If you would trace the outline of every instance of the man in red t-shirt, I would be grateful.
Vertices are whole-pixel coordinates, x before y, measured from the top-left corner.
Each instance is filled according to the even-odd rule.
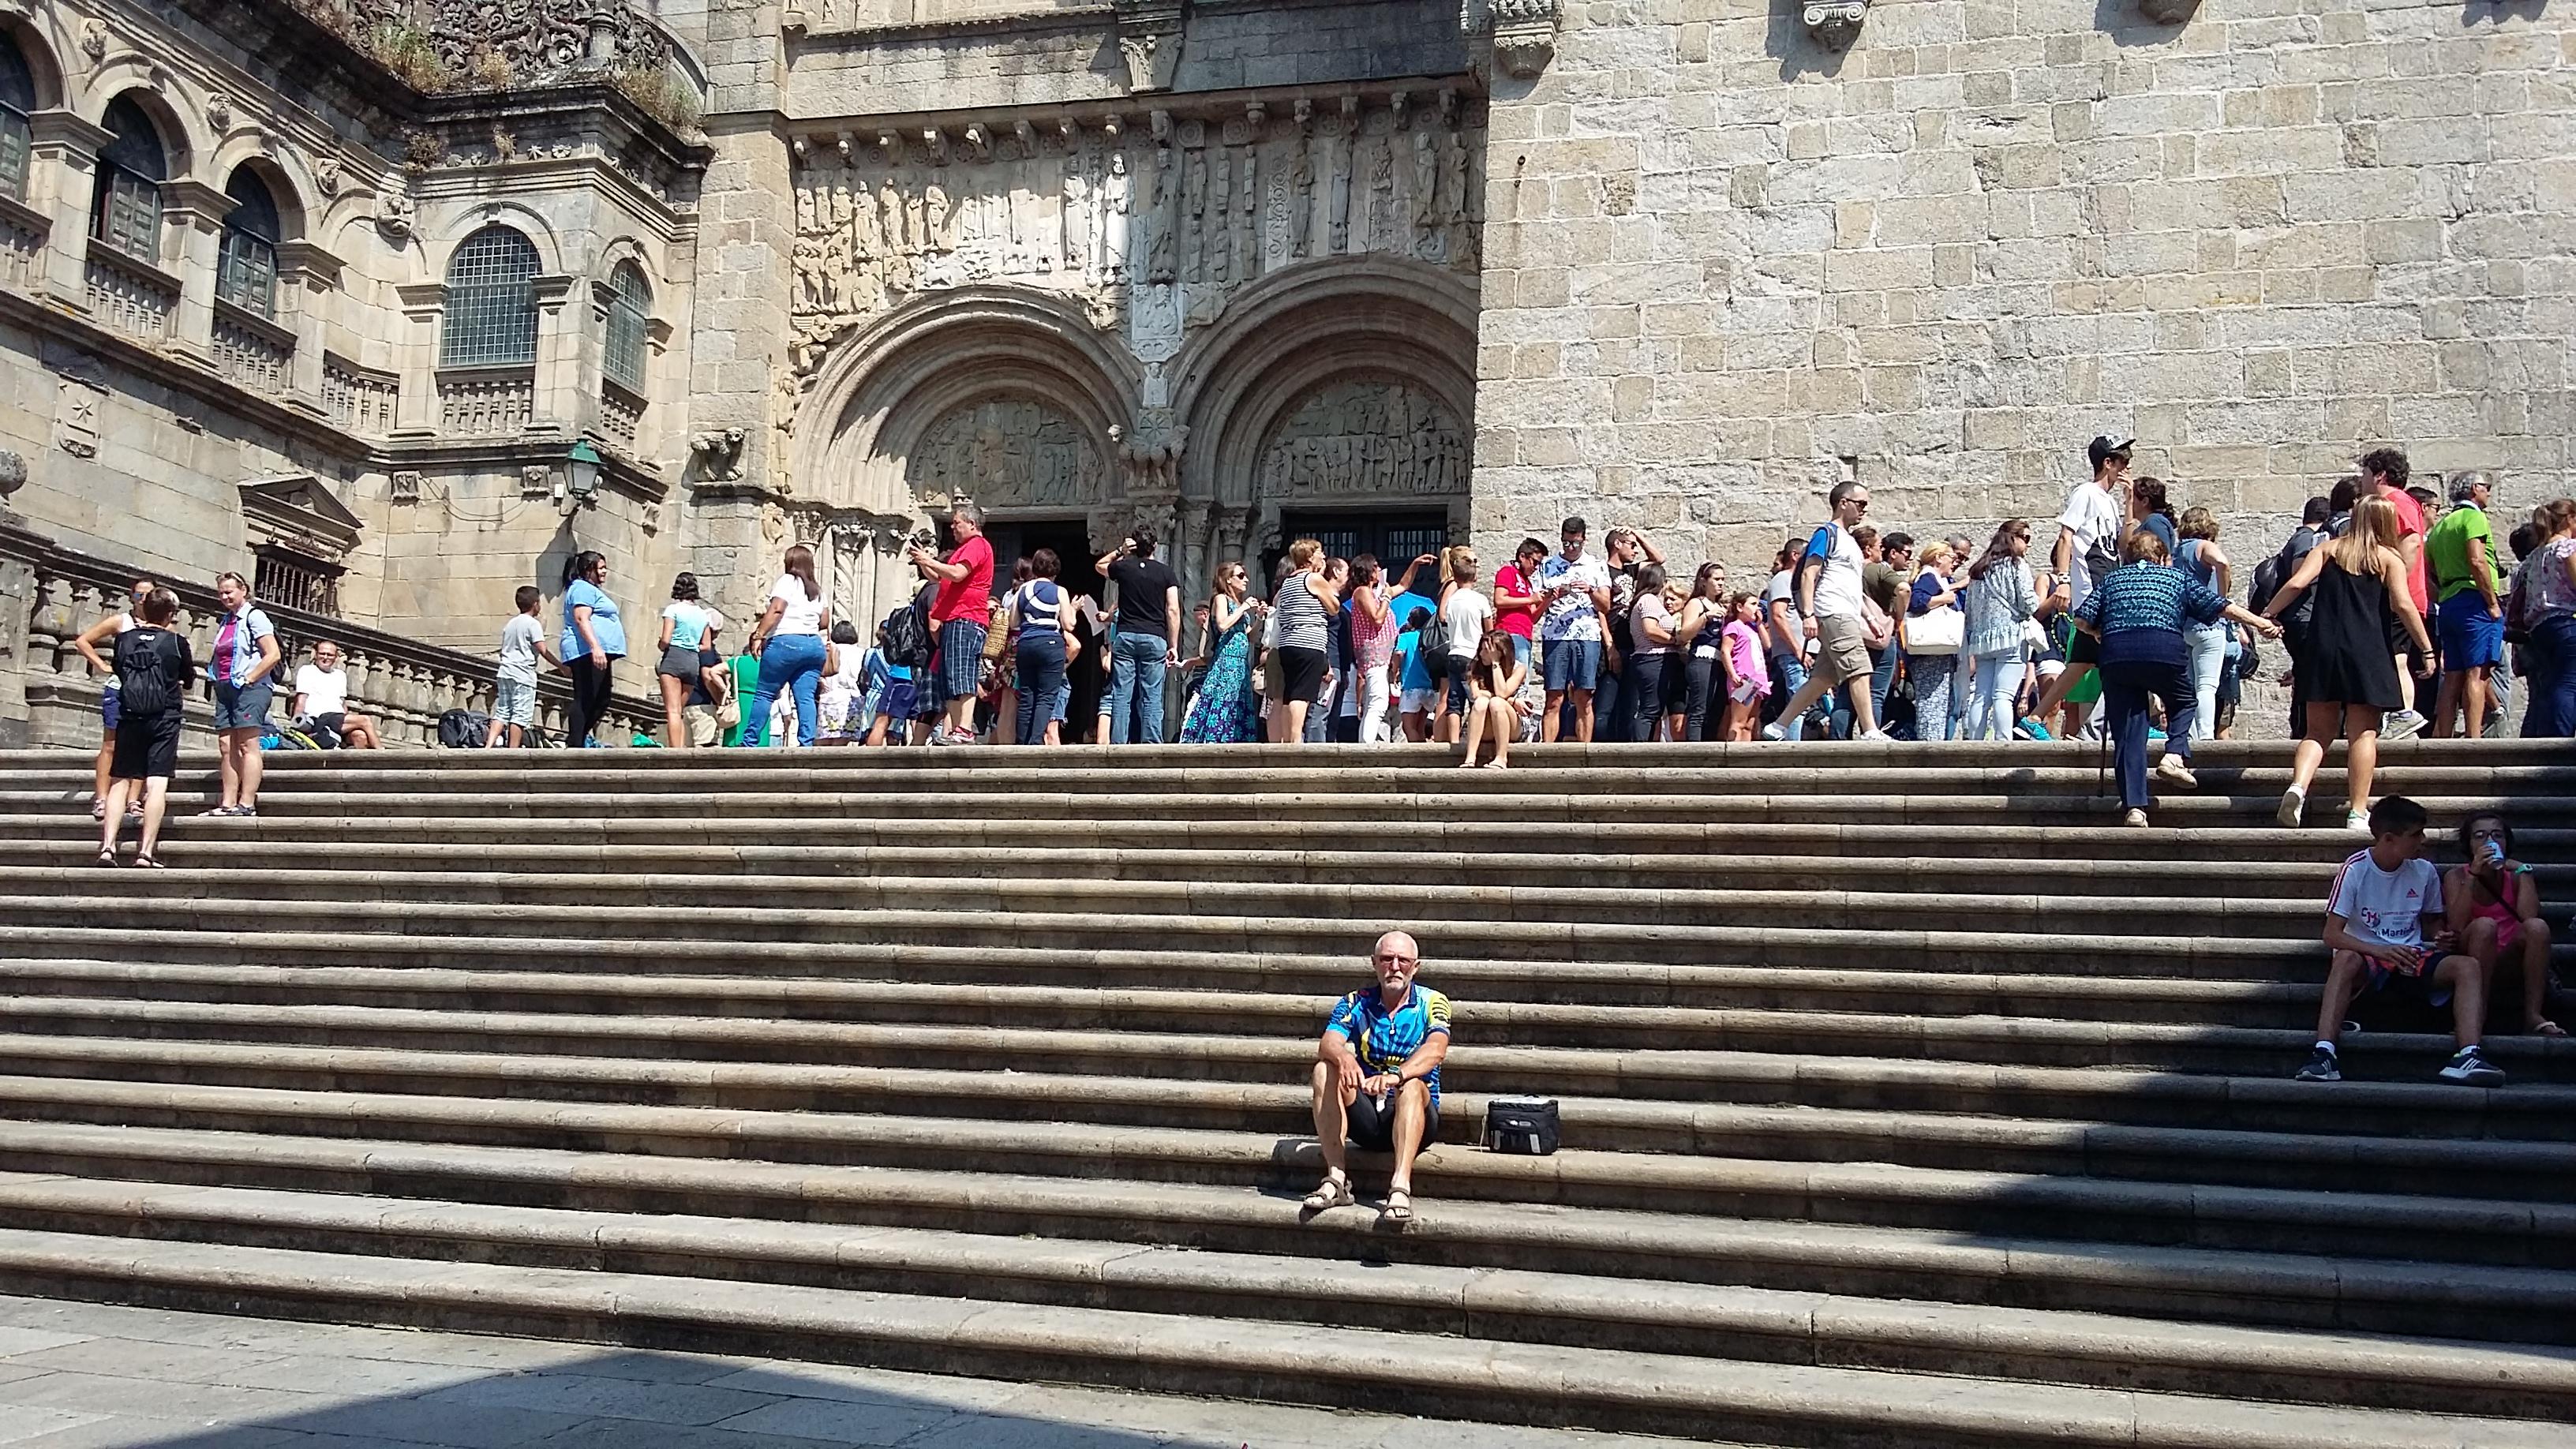
[[[1519,662],[1526,667],[1532,653],[1535,622],[1546,597],[1537,586],[1537,573],[1548,552],[1544,544],[1533,538],[1525,538],[1517,549],[1514,561],[1498,570],[1493,581],[1497,612],[1495,628],[1511,636]]]
[[[2405,454],[2396,448],[2378,448],[2364,455],[2357,464],[2368,488],[2395,510],[2400,535],[2399,552],[2406,569],[2409,591],[2419,614],[2430,620],[2427,564],[2424,551],[2428,526],[2422,505],[2406,491],[2411,469]],[[2382,722],[2382,739],[2402,739],[2421,732],[2427,721],[2418,709],[2408,708],[2389,713]],[[2403,681],[2432,677],[2433,661],[2425,659],[2411,669],[2409,649],[2393,638],[2398,675]]]
[[[947,521],[954,545],[944,560],[918,545],[907,549],[907,557],[925,577],[938,583],[929,618],[934,654],[927,686],[945,711],[945,722],[929,736],[933,746],[974,742],[973,717],[990,618],[994,559],[990,543],[980,534],[980,513],[970,501],[956,502]]]

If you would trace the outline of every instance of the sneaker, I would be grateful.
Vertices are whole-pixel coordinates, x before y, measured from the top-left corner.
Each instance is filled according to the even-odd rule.
[[[2295,1075],[2295,1080],[2306,1082],[2338,1082],[2342,1080],[2337,1053],[2323,1046],[2318,1046],[2314,1050],[2310,1059]]]
[[[2150,823],[2146,810],[2138,808],[2130,808],[2124,814],[2122,820],[2124,826],[2136,828],[2147,827]]]
[[[2370,831],[2368,813],[2357,811],[2348,811],[2345,820],[2345,829],[2350,832],[2357,832],[2367,835]]]
[[[928,735],[926,743],[934,747],[943,747],[955,743],[954,738],[949,730],[943,726],[934,728]]]
[[[2018,733],[2024,738],[2036,741],[2053,741],[2054,736],[2047,726],[2034,717],[2026,717],[2019,722],[2016,728]]]
[[[220,805],[199,813],[199,818],[228,818],[238,813],[238,807]]]
[[[1778,722],[1763,725],[1759,735],[1763,740],[1771,742],[1784,742],[1788,739],[1785,732]]]
[[[2294,786],[2285,790],[2276,813],[2276,819],[2282,827],[2294,829],[2302,825],[2305,800],[2305,791]]]
[[[1894,740],[1894,736],[1882,729],[1874,729],[1852,736],[1856,741],[1887,742]]]
[[[2478,1087],[2500,1087],[2506,1079],[2506,1074],[2485,1060],[2478,1046],[2467,1046],[2459,1049],[2438,1075],[2441,1080]]]
[[[2154,773],[2159,779],[2185,789],[2194,789],[2197,785],[2196,777],[2182,757],[2168,753],[2160,761]]]
[[[2402,740],[2416,736],[2427,727],[2427,720],[2420,712],[2410,709],[2390,713],[2384,716],[2380,732],[2382,740]]]

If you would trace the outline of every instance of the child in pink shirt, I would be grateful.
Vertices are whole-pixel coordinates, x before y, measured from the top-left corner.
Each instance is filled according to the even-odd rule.
[[[1724,738],[1730,741],[1751,741],[1762,701],[1772,690],[1756,626],[1759,614],[1755,595],[1738,591],[1727,603],[1728,621],[1721,632],[1722,644],[1719,661],[1726,685],[1726,702],[1723,720]]]

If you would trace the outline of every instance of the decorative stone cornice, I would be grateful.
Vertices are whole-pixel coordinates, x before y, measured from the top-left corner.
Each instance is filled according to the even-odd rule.
[[[1552,60],[1561,11],[1561,0],[1491,0],[1490,9],[1494,57],[1509,75],[1523,79],[1536,78]]]
[[[1804,24],[1818,44],[1831,51],[1840,52],[1847,50],[1860,33],[1868,8],[1868,0],[1822,0],[1805,5],[1803,15]]]
[[[66,108],[35,111],[29,117],[31,145],[39,155],[54,156],[69,152],[86,157],[93,156],[113,139],[113,133],[103,126],[89,121]]]
[[[306,278],[323,287],[335,285],[345,265],[343,259],[311,241],[300,240],[281,243],[275,248],[280,275]]]
[[[1138,93],[1169,90],[1174,84],[1183,41],[1184,0],[1113,0],[1118,44],[1127,69],[1129,91]]]
[[[201,224],[211,227],[219,226],[238,204],[220,188],[195,179],[181,178],[160,183],[160,197],[165,216],[184,215]]]

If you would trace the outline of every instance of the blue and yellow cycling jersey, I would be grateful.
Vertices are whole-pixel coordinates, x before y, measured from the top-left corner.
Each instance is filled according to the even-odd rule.
[[[1415,985],[1403,1002],[1391,1010],[1383,1006],[1380,992],[1374,985],[1344,996],[1335,1006],[1326,1030],[1349,1039],[1360,1062],[1370,1075],[1394,1072],[1435,1033],[1450,1033],[1451,1002],[1442,993]],[[1425,1081],[1434,1106],[1440,1099],[1440,1072],[1435,1066]]]

